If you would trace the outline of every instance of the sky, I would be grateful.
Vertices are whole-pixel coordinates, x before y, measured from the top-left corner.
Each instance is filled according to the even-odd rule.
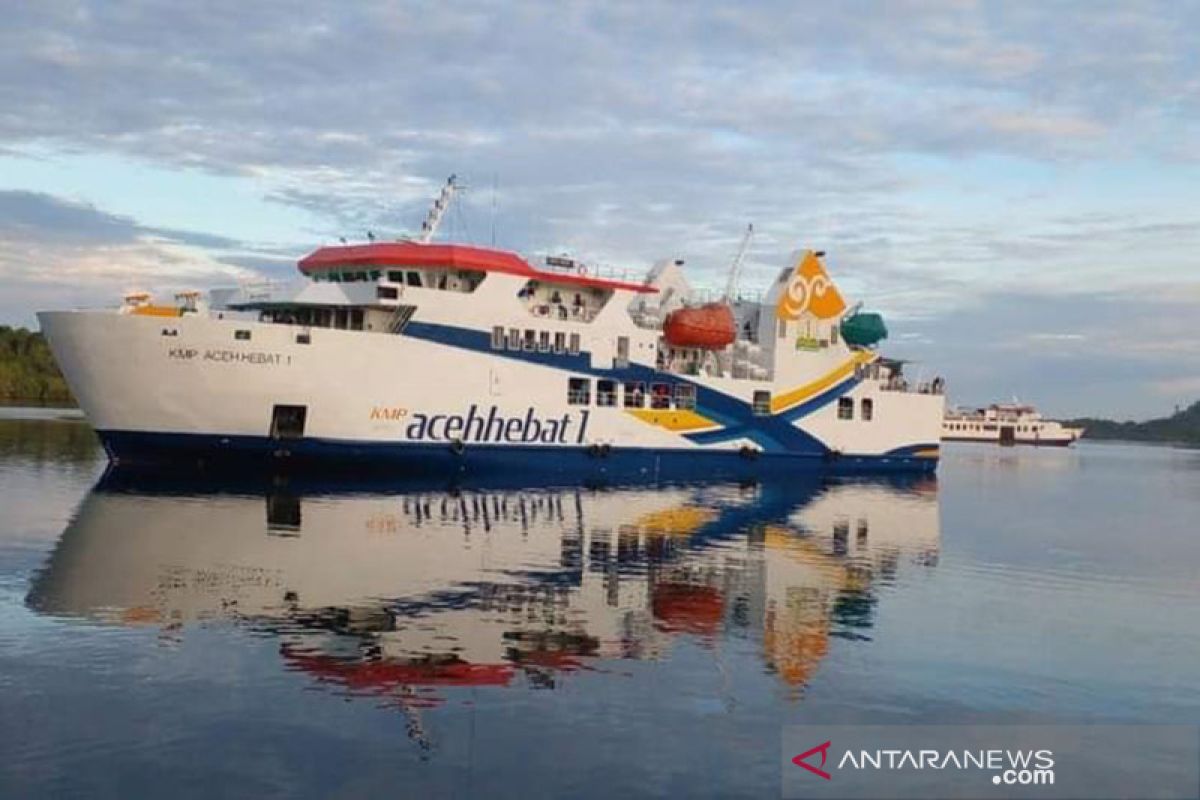
[[[443,227],[443,237],[527,253],[564,252],[637,275],[661,257],[683,257],[694,285],[721,287],[747,222],[757,228],[740,285],[763,287],[799,248],[825,249],[827,267],[848,297],[884,314],[891,332],[885,351],[911,360],[915,376],[945,376],[951,402],[975,405],[1018,397],[1060,416],[1154,417],[1200,399],[1200,6],[1191,3],[1017,2],[664,2],[209,2],[0,0],[0,324],[35,326],[37,309],[112,306],[130,288],[199,288],[294,275],[295,260],[323,243],[413,232],[444,179],[455,172],[468,188]]]

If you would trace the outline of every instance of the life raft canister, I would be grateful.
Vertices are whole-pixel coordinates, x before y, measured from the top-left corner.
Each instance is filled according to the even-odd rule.
[[[677,309],[669,314],[664,323],[664,336],[668,344],[677,347],[688,347],[706,349],[721,349],[732,343],[736,337],[736,325],[732,310],[726,302],[715,302],[696,307]]]

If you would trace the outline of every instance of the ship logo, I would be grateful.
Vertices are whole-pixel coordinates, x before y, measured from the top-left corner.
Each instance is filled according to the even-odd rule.
[[[782,296],[777,304],[776,315],[778,319],[791,321],[799,319],[805,312],[819,319],[828,319],[836,317],[846,309],[846,303],[821,264],[815,253],[806,251],[797,265]]]

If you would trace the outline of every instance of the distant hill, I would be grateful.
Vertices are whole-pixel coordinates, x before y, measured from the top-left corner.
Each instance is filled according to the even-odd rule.
[[[0,325],[0,400],[13,401],[31,401],[57,403],[72,403],[73,399],[44,338],[41,333]]]
[[[1166,442],[1200,445],[1200,400],[1185,409],[1181,410],[1169,417],[1154,419],[1143,422],[1118,422],[1110,420],[1089,418],[1071,420],[1068,424],[1086,427],[1084,438],[1118,440]]]

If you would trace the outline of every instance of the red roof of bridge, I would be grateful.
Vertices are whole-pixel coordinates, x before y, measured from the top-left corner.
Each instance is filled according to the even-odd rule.
[[[299,261],[299,269],[305,275],[349,267],[375,268],[412,267],[456,269],[503,273],[552,283],[625,290],[644,293],[657,292],[655,288],[639,283],[620,281],[597,277],[584,273],[556,272],[537,269],[515,253],[492,249],[455,244],[429,244],[402,241],[340,246],[322,247]]]

